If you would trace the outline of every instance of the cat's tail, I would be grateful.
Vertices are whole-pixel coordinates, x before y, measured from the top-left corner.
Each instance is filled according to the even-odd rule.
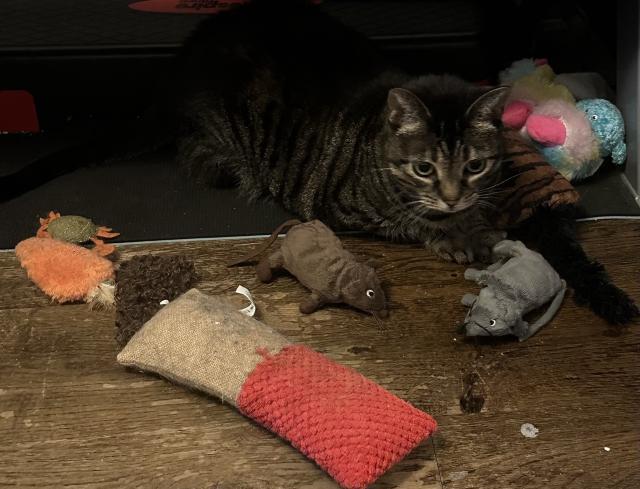
[[[66,147],[35,160],[14,173],[0,176],[0,203],[10,201],[55,179],[78,169],[98,164],[105,164],[117,159],[134,157],[159,148],[174,141],[178,131],[173,122],[176,118],[166,117],[159,118],[157,111],[151,110],[136,120],[98,128],[81,143]]]
[[[576,302],[588,305],[593,312],[610,323],[620,325],[628,324],[640,316],[640,310],[626,292],[616,286],[611,280],[602,264],[592,259],[585,253],[576,236],[576,221],[577,209],[573,206],[559,206],[552,209],[547,207],[541,208],[526,222],[522,229],[527,235],[528,241],[534,243],[540,252],[573,289]]]
[[[242,257],[231,261],[227,263],[228,268],[246,263],[257,257],[269,248],[275,241],[281,232],[287,232],[292,227],[299,224],[302,224],[302,221],[296,219],[292,219],[286,221],[277,227],[269,237],[260,245]]]

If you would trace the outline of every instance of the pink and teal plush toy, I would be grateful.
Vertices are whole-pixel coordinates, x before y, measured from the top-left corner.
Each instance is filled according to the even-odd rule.
[[[525,132],[548,162],[569,180],[576,181],[589,177],[597,171],[606,157],[611,156],[613,164],[622,165],[626,157],[626,145],[624,141],[624,123],[622,115],[615,105],[604,99],[581,100],[574,106],[559,100],[551,100],[538,106],[528,118],[524,127]]]
[[[620,165],[624,163],[626,155],[624,120],[621,113],[614,104],[604,99],[588,99],[577,102],[567,88],[556,82],[554,73],[544,60],[538,62],[525,63],[515,62],[506,77],[504,71],[501,77],[512,83],[512,90],[505,106],[502,118],[503,124],[507,127],[519,130],[522,135],[531,140],[548,162],[570,181],[577,181],[593,175],[599,168],[606,157],[610,156],[614,164]]]

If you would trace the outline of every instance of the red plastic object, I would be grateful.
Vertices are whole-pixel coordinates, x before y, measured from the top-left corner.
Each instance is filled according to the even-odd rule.
[[[294,345],[286,347],[276,355],[268,357],[253,370],[243,385],[237,400],[238,408],[245,414],[288,441],[323,468],[343,487],[349,489],[363,489],[403,458],[437,428],[435,420],[352,369],[340,365],[304,346]]]
[[[229,9],[242,4],[247,3],[248,0],[147,0],[142,0],[128,5],[131,9],[144,12],[184,14],[215,14]]]
[[[250,0],[144,0],[129,4],[129,8],[142,12],[180,14],[216,14],[230,9],[236,6],[250,2]],[[312,3],[321,3],[321,0],[312,0]]]
[[[33,97],[29,92],[22,90],[0,90],[0,133],[37,133],[40,129],[37,114]]]

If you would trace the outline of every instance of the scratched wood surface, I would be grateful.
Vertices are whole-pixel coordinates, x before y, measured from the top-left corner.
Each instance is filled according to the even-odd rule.
[[[439,433],[412,453],[373,487],[381,488],[501,488],[640,488],[640,427],[637,412],[640,401],[640,334],[637,327],[623,330],[613,329],[568,298],[558,317],[537,336],[522,344],[515,341],[466,342],[456,335],[456,326],[465,314],[459,297],[476,287],[464,281],[462,266],[438,262],[429,252],[418,247],[351,238],[344,241],[350,250],[376,258],[390,294],[391,314],[383,330],[370,318],[346,308],[328,308],[309,316],[300,316],[296,306],[306,292],[288,276],[268,285],[258,283],[250,268],[227,270],[222,263],[246,250],[253,242],[220,241],[123,246],[123,259],[142,253],[183,254],[193,260],[202,276],[201,289],[213,293],[229,293],[240,283],[254,292],[261,319],[293,340],[303,342],[339,362],[355,368],[394,393],[433,415],[439,423]],[[77,487],[88,488],[327,489],[336,487],[330,478],[291,447],[222,403],[155,377],[123,369],[117,365],[113,313],[89,311],[85,305],[53,305],[26,279],[13,254],[0,252],[0,487]],[[614,279],[640,301],[640,224],[632,221],[584,224],[580,230],[587,250],[606,265]],[[477,379],[475,388],[486,399],[480,413],[463,414],[459,400],[469,373]],[[533,423],[539,430],[538,438],[526,438],[519,432],[522,423]]]

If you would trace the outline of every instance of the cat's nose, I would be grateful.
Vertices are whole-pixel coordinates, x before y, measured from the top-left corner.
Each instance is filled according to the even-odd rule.
[[[445,203],[452,207],[458,202],[461,192],[461,190],[459,182],[444,179],[440,184],[440,196]]]
[[[456,207],[454,206],[458,203],[458,199],[443,199],[446,204],[451,208]]]

